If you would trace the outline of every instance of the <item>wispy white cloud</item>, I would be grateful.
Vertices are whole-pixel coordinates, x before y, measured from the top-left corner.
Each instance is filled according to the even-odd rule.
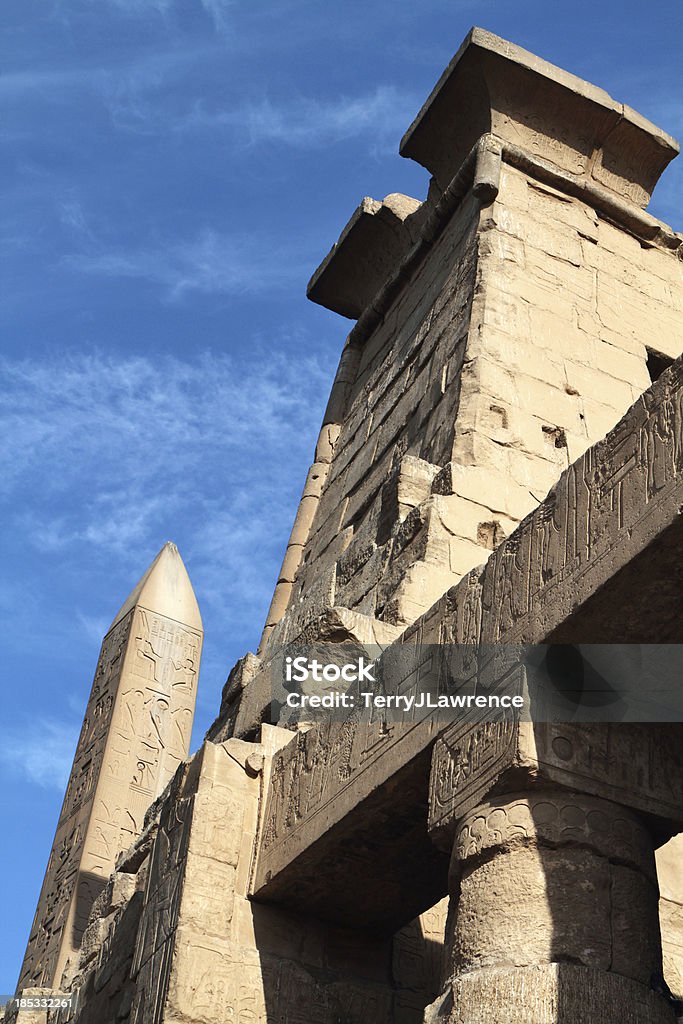
[[[18,542],[43,552],[98,551],[106,558],[119,557],[139,571],[165,539],[183,537],[185,553],[191,555],[196,585],[215,611],[254,625],[254,609],[262,616],[308,462],[329,382],[328,373],[314,356],[286,354],[293,342],[285,338],[278,348],[272,343],[267,361],[256,351],[246,362],[207,352],[185,361],[170,357],[113,359],[97,353],[0,362],[0,431],[13,442],[0,448],[0,503],[10,532]]]
[[[171,43],[156,50],[147,49],[142,56],[106,60],[91,58],[72,64],[64,63],[53,66],[30,67],[24,70],[6,71],[0,76],[0,96],[13,99],[34,92],[41,92],[54,99],[69,97],[74,90],[99,94],[111,95],[151,91],[178,77],[186,67],[210,53],[211,45],[197,46],[186,45],[181,47]]]
[[[311,149],[371,134],[374,140],[399,137],[419,106],[417,96],[391,85],[380,85],[365,93],[324,98],[300,95],[284,97],[276,103],[267,96],[228,107],[208,107],[203,100],[195,100],[190,108],[181,109],[150,94],[148,81],[119,78],[107,94],[106,101],[114,124],[120,129],[142,134],[193,134],[207,132],[229,134],[238,145],[253,147],[266,143],[304,149]]]
[[[164,245],[130,250],[107,250],[95,238],[77,206],[69,204],[62,219],[66,226],[73,228],[83,245],[82,251],[64,256],[63,264],[76,270],[105,277],[138,279],[160,285],[168,300],[178,300],[189,293],[234,295],[245,294],[254,295],[272,291],[305,279],[314,259],[297,243],[288,244],[286,248],[258,235],[228,235],[206,228],[190,239],[170,242]]]
[[[98,64],[89,62],[76,67],[63,66],[10,72],[0,77],[0,95],[14,100],[25,94],[38,93],[52,101],[65,102],[77,91],[100,99],[115,129],[140,135],[193,135],[216,132],[229,136],[233,144],[248,148],[268,143],[305,150],[371,135],[374,143],[391,138],[393,146],[419,107],[419,96],[395,85],[379,84],[369,90],[328,97],[284,93],[275,101],[267,93],[230,104],[211,104],[203,93],[197,91],[196,70],[217,57],[225,61],[225,40],[219,45],[205,42],[203,46],[173,45],[131,60]],[[107,0],[111,4],[130,12],[157,10],[163,13],[171,6],[171,0]],[[216,25],[224,25],[232,4],[223,0],[203,0],[203,6]],[[232,84],[234,93],[243,91]]]
[[[68,721],[58,721],[41,717],[20,723],[5,721],[0,728],[0,763],[9,778],[19,779],[44,788],[63,792],[67,783],[72,763],[80,724],[76,715]]]
[[[235,7],[235,0],[201,0],[202,5],[207,14],[211,17],[217,29],[225,30],[229,26],[228,13]]]
[[[355,96],[346,96],[325,100],[302,96],[276,105],[266,98],[255,104],[249,104],[240,109],[210,116],[206,119],[209,125],[219,123],[233,126],[244,132],[250,144],[255,145],[264,142],[276,142],[299,147],[315,147],[341,141],[370,132],[376,135],[394,135],[405,127],[406,111],[415,105],[414,97],[391,86],[379,86],[368,93]],[[187,121],[187,127],[202,126],[205,122],[200,111],[196,111]]]
[[[104,0],[110,6],[132,15],[146,14],[150,12],[167,13],[174,5],[177,0]],[[90,0],[91,3],[96,3],[101,6],[103,0]]]
[[[80,240],[97,246],[98,241],[88,222],[81,202],[72,195],[68,195],[60,200],[57,205],[57,214],[61,224]]]
[[[106,6],[130,17],[143,17],[153,14],[166,17],[181,8],[185,0],[88,0],[89,4],[101,7]],[[227,27],[227,14],[234,5],[234,0],[200,0],[199,6],[212,21],[217,29],[223,29]]]
[[[0,78],[0,96],[7,98],[13,98],[35,91],[51,91],[68,89],[75,86],[82,87],[92,80],[93,73],[91,68],[72,68],[34,69],[10,72],[5,72]]]
[[[76,614],[77,621],[82,628],[85,634],[95,643],[99,643],[105,635],[111,623],[111,619],[104,616],[95,616],[79,610]],[[82,713],[82,707],[81,703],[74,700],[75,709]]]

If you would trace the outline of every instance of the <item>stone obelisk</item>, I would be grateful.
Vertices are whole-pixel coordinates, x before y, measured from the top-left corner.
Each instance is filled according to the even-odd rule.
[[[203,635],[200,611],[185,567],[174,543],[166,543],[119,611],[104,638],[78,744],[17,988],[59,988],[67,962],[75,960],[91,907],[112,872],[117,856],[141,832],[146,809],[160,795],[189,751]]]

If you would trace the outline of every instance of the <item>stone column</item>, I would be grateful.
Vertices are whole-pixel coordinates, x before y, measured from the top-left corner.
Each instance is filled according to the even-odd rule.
[[[531,726],[506,725],[451,729],[451,740],[437,744],[432,771],[430,829],[439,844],[453,844],[449,884],[451,905],[447,936],[447,983],[439,999],[428,1009],[426,1021],[453,1024],[631,1024],[663,1024],[677,1019],[663,981],[654,844],[665,824],[643,811],[645,779],[640,790],[621,774],[620,754],[630,746],[636,762],[647,763],[654,743],[667,744],[669,738],[655,736],[658,727],[586,726],[586,750],[602,729],[612,757],[613,790],[619,788],[623,803],[601,797],[600,767],[582,792],[566,783],[579,781],[569,765],[565,781],[544,756],[544,738],[538,743]],[[560,726],[542,726],[562,756],[570,751],[561,744]],[[621,750],[616,730],[628,730]],[[638,738],[644,747],[638,752],[632,744]]]
[[[460,821],[454,844],[451,875],[451,896],[457,904],[449,936],[449,970],[453,1004],[448,1020],[472,1024],[495,1019],[490,1012],[499,1006],[515,1023],[598,1021],[664,1022],[674,1020],[670,1007],[651,990],[651,981],[662,973],[652,839],[636,815],[614,803],[555,787],[530,794],[511,794],[481,804]]]
[[[664,974],[667,985],[679,999],[683,999],[683,835],[678,835],[657,851],[656,859],[660,898],[659,912],[662,935]]]

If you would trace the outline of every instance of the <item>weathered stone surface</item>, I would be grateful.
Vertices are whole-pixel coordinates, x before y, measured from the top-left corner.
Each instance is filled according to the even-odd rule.
[[[236,719],[241,710],[243,691],[258,678],[262,669],[262,663],[258,657],[249,652],[241,658],[231,670],[222,692],[221,706],[218,717],[207,733],[206,738],[215,742],[228,738],[233,734]]]
[[[404,626],[415,620],[449,581],[438,569],[411,568],[403,551],[400,580],[392,534],[407,512],[392,490],[397,468],[406,458],[424,460],[458,479],[452,492],[489,510],[481,520],[484,539],[503,517],[517,523],[545,497],[562,471],[608,431],[650,382],[648,363],[653,321],[661,324],[666,340],[656,343],[673,356],[683,349],[682,265],[675,255],[681,238],[613,194],[592,178],[554,168],[533,146],[556,148],[556,120],[534,122],[534,130],[523,128],[534,104],[552,103],[555,88],[568,99],[567,116],[576,118],[583,105],[598,110],[603,94],[476,30],[462,60],[483,60],[486,75],[519,74],[555,84],[525,96],[513,90],[504,102],[521,104],[518,118],[504,116],[516,139],[501,147],[484,124],[480,153],[498,150],[501,161],[495,187],[482,205],[468,189],[477,190],[476,161],[468,160],[451,205],[443,204],[436,185],[415,224],[421,238],[390,289],[385,288],[375,326],[351,334],[347,351],[357,351],[355,370],[346,378],[344,403],[337,404],[339,430],[306,542],[287,558],[277,606],[269,616],[268,634],[279,617],[299,619],[312,587],[328,567],[336,571],[335,602]],[[480,541],[470,536],[452,546],[451,570],[458,578],[488,556],[479,551]],[[351,578],[340,564],[340,556],[374,544],[382,549]],[[655,128],[645,130],[651,154],[669,152]],[[458,134],[464,122],[449,114],[451,99],[440,114]],[[642,123],[635,117],[633,140],[640,139]],[[387,595],[387,579],[394,580],[395,599]],[[622,107],[609,99],[610,119]],[[434,129],[441,141],[451,137]]]
[[[200,615],[187,573],[175,545],[166,544],[120,610],[104,640],[69,781],[19,981],[20,989],[31,985],[58,986],[69,959],[73,972],[90,911],[104,887],[120,852],[142,831],[144,815],[151,802],[160,794],[188,754],[203,635]]]
[[[621,1022],[626,1005],[651,1005],[651,1019],[672,1019],[672,1008],[662,989],[654,1001],[653,979],[661,978],[661,952],[652,838],[641,817],[614,803],[540,781],[539,788],[493,796],[459,819],[454,840],[450,885],[455,908],[453,926],[447,938],[450,977],[443,994],[452,997],[457,1008],[459,998],[468,988],[481,986],[481,996],[495,1002],[498,995],[494,970],[519,971],[568,963],[587,970],[574,981],[582,988],[585,1004],[598,1010],[606,989],[613,991],[613,1003],[601,1006],[600,1021]],[[549,1019],[574,1022],[576,1010],[558,1000]],[[521,1019],[536,1020],[521,1011]]]
[[[347,317],[358,318],[403,258],[415,240],[415,232],[409,220],[416,215],[421,205],[419,201],[400,194],[391,194],[381,202],[365,197],[344,229],[338,241],[310,280],[307,292],[308,298]]]
[[[610,593],[624,567],[638,563],[639,595],[662,587],[656,546],[680,526],[683,419],[683,362],[678,360],[633,407],[611,434],[565,471],[551,495],[494,552],[479,577],[473,576],[456,586],[382,655],[384,662],[398,657],[395,669],[387,668],[385,677],[418,686],[421,658],[426,658],[424,643],[540,643],[564,630],[564,638],[580,641],[597,621],[609,641],[608,623],[618,630],[623,614]],[[432,718],[373,725],[348,723],[345,742],[335,745],[318,726],[277,754],[279,786],[270,790],[264,812],[270,830],[268,844],[260,843],[253,890],[261,898],[307,901],[321,914],[352,913],[347,889],[358,890],[357,904],[369,915],[375,901],[381,920],[388,910],[383,902],[390,882],[389,851],[383,865],[385,891],[378,890],[371,867],[359,869],[358,857],[384,805],[396,822],[405,821],[405,838],[427,808],[409,804],[419,799],[422,758],[443,728]],[[630,744],[628,725],[612,740],[599,730],[589,745],[580,725],[570,734],[544,737],[543,726],[537,726],[535,759],[544,763],[549,779],[649,811],[667,821],[680,821],[679,744],[675,732],[666,743],[647,730]],[[675,638],[678,620],[675,595],[666,593],[675,617],[658,619],[641,609],[640,624],[650,642]],[[316,882],[331,842],[337,848],[338,903],[329,886],[324,898]],[[421,879],[416,879],[414,904],[406,887],[403,899],[413,915],[419,908]],[[500,757],[507,765],[517,757],[516,742],[501,745]],[[398,807],[393,780],[400,770],[407,805]],[[345,756],[344,772],[330,771],[332,752],[337,749]],[[344,835],[353,836],[354,857],[343,864]],[[392,864],[404,886],[410,885],[398,857]],[[614,767],[614,754],[623,749],[622,776]],[[584,627],[580,607],[592,607]]]
[[[597,1024],[673,1024],[676,1018],[673,1010],[659,994],[637,983],[614,974],[563,963],[553,963],[528,967],[500,968],[464,975],[456,979],[432,1006],[425,1016],[426,1024],[506,1024],[513,1020],[517,1024]]]
[[[360,548],[385,547],[393,529],[421,497],[428,497],[427,478],[419,467],[442,464],[450,452],[458,390],[457,375],[464,353],[463,336],[467,328],[474,262],[473,237],[475,208],[466,204],[429,258],[425,272],[433,278],[427,291],[401,297],[390,320],[386,321],[371,345],[358,352],[358,361],[340,420],[341,428],[295,581],[290,590],[287,614],[294,622],[286,631],[291,637],[305,618],[315,618],[322,610],[313,595],[319,590],[319,581],[331,571],[328,602],[376,615],[375,600],[365,600],[380,578],[391,550],[384,552],[378,576],[355,580],[336,564],[344,559],[347,567]],[[282,636],[273,628],[269,629],[269,643],[278,644]],[[335,540],[344,533],[344,552],[340,552]],[[395,330],[397,316],[402,326]]]
[[[455,724],[446,729],[435,745],[432,766],[430,794],[429,827],[436,841],[441,840],[448,848],[456,824],[495,786],[498,791],[517,787],[522,779],[533,785],[554,784],[607,799],[683,828],[683,725],[622,724],[533,722],[488,722],[483,724]]]
[[[66,933],[76,883],[96,881],[78,920],[80,956],[68,966],[77,1006],[49,1024],[219,1024],[228,1019],[243,1024],[423,1024],[459,1024],[638,1024],[673,1021],[673,1004],[662,975],[653,848],[683,823],[680,726],[447,724],[433,717],[270,726],[278,652],[288,643],[382,648],[383,681],[409,695],[437,676],[439,685],[482,694],[511,670],[504,645],[519,642],[676,642],[680,639],[683,524],[683,361],[664,369],[683,349],[682,238],[640,209],[676,147],[668,136],[597,89],[480,30],[473,30],[404,140],[403,149],[435,174],[425,204],[396,195],[365,201],[310,284],[311,298],[358,320],[345,346],[259,647],[232,670],[209,739],[190,761],[161,728],[175,716],[163,688],[193,694],[201,626],[181,614],[171,574],[151,572],[123,608],[107,638],[44,892],[48,912],[29,945],[30,980],[52,983],[51,942]],[[666,977],[680,992],[681,898],[675,844],[658,853]],[[117,782],[108,804],[100,787],[106,765]],[[98,875],[78,875],[92,850]],[[496,657],[477,657],[488,644]]]
[[[488,206],[478,210],[463,198],[427,251],[427,259],[382,308],[384,318],[365,339],[328,475],[292,595],[280,637],[298,631],[311,582],[330,564],[335,566],[334,601],[405,627],[404,642],[572,639],[625,639],[637,615],[641,638],[674,639],[679,603],[671,586],[661,587],[666,553],[677,537],[679,418],[678,377],[639,404],[607,443],[590,450],[649,384],[648,349],[654,319],[666,322],[667,350],[677,356],[683,347],[681,264],[675,257],[676,239],[644,247],[636,236],[666,239],[667,229],[627,209],[641,202],[675,149],[662,133],[627,113],[622,163],[612,152],[607,130],[624,112],[606,96],[537,61],[475,33],[470,50],[472,68],[496,85],[491,101],[519,105],[513,117],[471,129],[511,134]],[[315,913],[349,916],[348,886],[366,912],[391,926],[375,874],[357,868],[372,823],[380,818],[393,776],[400,771],[406,802],[421,789],[406,773],[410,764],[419,775],[421,754],[435,739],[434,723],[403,722],[371,736],[361,725],[347,737],[351,754],[341,785],[329,759],[332,746],[314,730],[277,756],[284,788],[269,792],[269,849],[260,848],[253,885],[261,898],[308,903]],[[543,764],[549,779],[651,811],[668,821],[680,814],[679,797],[647,776],[637,779],[625,753],[626,784],[593,765]],[[446,85],[409,142],[445,147],[430,166],[444,188],[478,135],[463,143],[462,124],[447,113],[452,83]],[[470,217],[477,235],[472,251],[475,299],[454,330],[452,310],[463,307],[463,284],[452,290],[428,264],[438,254],[440,269],[465,255],[448,244],[453,217]],[[432,493],[449,501],[443,508],[427,495],[406,512],[388,480],[406,454],[443,467],[432,480]],[[517,59],[525,81],[535,77],[544,92],[503,94],[501,71]],[[314,881],[324,862],[345,859],[346,841],[356,850],[324,895]],[[425,613],[426,606],[448,583],[490,557],[480,581],[475,574]],[[593,131],[590,168],[577,145],[587,110]],[[410,873],[393,862],[411,910],[427,897],[415,882],[415,903],[410,903]],[[408,836],[412,817],[391,791],[391,806]],[[446,350],[438,332],[443,324],[465,343]],[[323,788],[311,797],[308,764],[323,774]],[[566,135],[558,141],[553,119],[566,103]],[[639,178],[627,164],[641,142]],[[535,103],[543,108],[540,121],[526,120]],[[621,573],[640,578],[638,596]],[[651,483],[654,463],[664,467],[654,488]],[[333,538],[346,530],[341,558]],[[428,124],[441,103],[439,131]],[[633,610],[624,615],[623,601],[630,591]],[[439,417],[436,431],[422,412]],[[455,92],[464,84],[455,68]],[[650,605],[642,615],[643,587]]]
[[[139,896],[142,881],[146,896],[132,936],[109,930],[114,949],[134,955],[122,984],[130,996],[127,1007],[120,1002],[121,980],[110,972],[114,954],[105,940],[94,963],[81,965],[79,1024],[94,1024],[126,1017],[137,1024],[162,1024],[188,1019],[203,1024],[222,1024],[225,1019],[263,1024],[272,1019],[334,1024],[343,1019],[351,1024],[421,1023],[423,1006],[434,997],[443,980],[434,946],[441,948],[445,907],[437,908],[398,940],[393,956],[390,939],[333,928],[280,908],[255,905],[247,899],[251,851],[257,826],[262,767],[254,768],[258,758],[267,774],[272,754],[292,734],[264,726],[260,744],[233,740],[220,744],[207,743],[174,779],[157,814],[157,829],[149,856],[135,881]],[[92,924],[101,927],[106,918],[94,918]]]
[[[394,1002],[394,1024],[406,1024],[416,1017],[421,1024],[424,1008],[442,988],[444,981],[444,938],[449,901],[445,898],[395,934],[392,946],[392,980],[397,991]]]
[[[494,1009],[501,995],[499,971],[508,984],[531,969],[547,972],[550,965],[573,965],[575,973],[567,993],[544,1004],[537,1001],[543,990],[542,973],[527,1003],[513,1019],[567,1021],[597,1019],[618,1024],[628,1010],[638,1019],[673,1020],[673,1010],[660,979],[662,968],[652,836],[642,817],[618,804],[553,784],[541,776],[534,787],[518,773],[514,780],[525,785],[523,791],[505,793],[493,782],[491,796],[453,822],[450,884],[454,918],[447,937],[448,977],[434,1019],[465,1020],[468,992],[477,991]],[[577,1006],[570,999],[580,988],[584,1003],[597,1017],[577,1017]],[[451,1003],[453,1011],[440,1018],[438,1008]],[[442,785],[458,788],[452,777]],[[622,772],[617,760],[614,770],[617,777]]]
[[[660,890],[660,918],[662,933],[664,976],[670,988],[679,999],[683,997],[683,836],[678,835],[656,851],[657,876]]]
[[[473,29],[451,62],[402,141],[401,153],[427,166],[444,190],[481,134],[490,131],[579,177],[586,177],[634,203],[644,207],[663,169],[678,152],[677,142],[633,110],[613,100],[606,92],[556,67],[530,53],[480,28]]]

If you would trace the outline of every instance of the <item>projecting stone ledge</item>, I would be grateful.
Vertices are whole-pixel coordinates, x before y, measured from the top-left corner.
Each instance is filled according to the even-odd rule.
[[[655,184],[668,163],[680,151],[677,141],[629,107],[612,99],[607,92],[476,26],[469,34],[404,137],[400,149],[401,155],[414,159],[430,171],[444,191],[481,135],[491,133],[502,140],[554,165],[582,181],[596,183],[616,195],[640,207],[646,207]]]
[[[612,99],[607,92],[480,28],[473,28],[401,141],[400,153],[426,167],[433,176],[425,203],[394,192],[381,202],[366,197],[352,216],[335,245],[311,278],[306,295],[313,301],[351,319],[360,319],[365,331],[386,313],[387,302],[396,295],[396,282],[420,262],[456,204],[470,189],[482,204],[490,203],[498,193],[501,161],[522,169],[574,195],[590,195],[592,205],[651,237],[661,233],[662,225],[642,213],[662,172],[680,150],[677,141],[633,109]]]
[[[412,220],[422,204],[417,200],[399,193],[387,195],[382,202],[365,197],[350,219],[333,248],[312,276],[307,289],[307,298],[348,318],[357,319],[386,282],[417,239],[417,232]]]

